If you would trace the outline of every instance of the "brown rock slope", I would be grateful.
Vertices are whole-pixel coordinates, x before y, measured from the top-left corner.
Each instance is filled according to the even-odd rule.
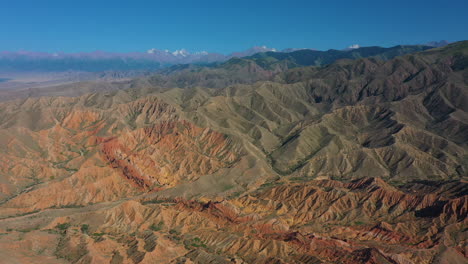
[[[196,86],[202,76],[194,76],[193,88],[161,90],[157,87],[137,86],[127,90],[84,95],[79,97],[43,97],[3,102],[0,108],[0,258],[14,263],[467,263],[468,161],[468,106],[467,41],[445,47],[383,61],[375,59],[345,60],[323,67],[298,68],[272,76],[271,81],[213,89]],[[232,66],[242,74],[241,65]]]
[[[1,209],[6,217],[11,212],[23,213],[53,207],[81,206],[131,197],[148,191],[159,190],[173,186],[183,181],[194,181],[202,175],[211,174],[222,168],[231,166],[241,155],[240,149],[227,136],[206,128],[201,128],[190,122],[180,119],[174,108],[154,97],[149,97],[127,103],[117,103],[115,107],[104,109],[81,106],[89,102],[90,97],[77,99],[65,98],[27,100],[16,105],[18,112],[10,111],[12,123],[5,122],[5,126],[2,130],[2,138],[5,142],[0,157],[2,163],[3,185],[5,201]],[[36,114],[33,109],[39,109],[44,117],[37,121],[39,127],[31,127],[29,123],[21,123],[22,114],[28,118]]]
[[[300,183],[285,182],[274,187],[264,187],[252,194],[217,202],[174,199],[127,201],[84,208],[75,208],[48,210],[32,215],[2,220],[2,226],[8,229],[8,234],[2,239],[6,251],[36,237],[50,237],[53,254],[73,263],[192,263],[228,263],[232,261],[239,263],[462,263],[466,262],[467,206],[466,183],[449,182],[436,184],[430,182],[411,184],[402,189],[392,187],[377,178],[366,178],[346,183],[330,180],[322,180]],[[37,248],[29,248],[30,251],[42,257],[51,256]],[[420,189],[425,189],[424,193],[414,193]]]

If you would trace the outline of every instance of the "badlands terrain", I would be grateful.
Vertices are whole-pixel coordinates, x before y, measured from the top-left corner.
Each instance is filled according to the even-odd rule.
[[[267,52],[208,65],[179,65],[137,78],[117,81],[82,82],[29,90],[3,92],[0,104],[0,263],[7,263],[266,263],[359,263],[392,264],[468,263],[468,40],[437,48],[400,46],[394,49],[374,49],[358,54],[354,51],[325,54],[302,50],[286,53]]]

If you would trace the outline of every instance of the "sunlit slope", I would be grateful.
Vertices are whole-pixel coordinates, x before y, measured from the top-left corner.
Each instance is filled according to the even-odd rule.
[[[374,59],[343,60],[324,67],[297,68],[274,74],[269,80],[211,88],[199,84],[192,87],[169,87],[147,78],[136,80],[125,89],[72,97],[47,97],[20,99],[0,103],[0,256],[13,262],[32,263],[37,260],[44,263],[377,263],[462,263],[466,260],[468,145],[468,103],[467,42],[459,42],[446,47],[398,57],[386,61]]]

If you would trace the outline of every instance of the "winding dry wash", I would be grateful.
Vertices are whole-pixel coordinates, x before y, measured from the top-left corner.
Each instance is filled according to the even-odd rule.
[[[438,48],[423,46],[399,46],[389,49],[364,48],[334,53],[300,50],[287,53],[268,52],[209,65],[184,65],[130,79],[96,80],[43,88],[1,91],[5,96],[0,104],[0,263],[266,263],[345,263],[392,264],[468,263],[468,41],[461,41]]]

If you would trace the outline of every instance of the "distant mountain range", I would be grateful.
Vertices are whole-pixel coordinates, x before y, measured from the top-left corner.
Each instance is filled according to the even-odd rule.
[[[11,52],[0,52],[0,71],[67,71],[71,70],[76,71],[88,71],[92,72],[114,70],[139,70],[158,69],[170,65],[195,63],[200,64],[224,61],[234,57],[241,57],[250,56],[260,52],[277,51],[275,49],[264,46],[256,46],[241,52],[237,52],[227,55],[216,53],[209,53],[205,51],[192,53],[184,49],[173,51],[166,50],[150,49],[145,52],[115,53],[102,51],[98,51],[86,53],[54,53],[23,51]]]
[[[74,70],[62,71],[45,71],[44,66],[73,66],[69,60],[59,60],[42,66],[42,71],[0,72],[0,78],[9,79],[0,84],[0,96],[3,100],[21,97],[28,95],[33,96],[30,91],[24,89],[47,87],[57,87],[47,90],[38,90],[34,92],[35,96],[42,95],[44,91],[50,95],[58,95],[76,94],[84,91],[88,92],[97,90],[103,81],[109,81],[126,82],[138,77],[146,77],[149,84],[167,88],[178,87],[182,88],[191,87],[200,87],[219,88],[235,84],[245,84],[269,80],[280,73],[296,68],[307,66],[313,66],[317,67],[329,65],[339,60],[349,60],[367,58],[384,61],[403,55],[432,49],[433,47],[425,45],[401,45],[390,48],[374,47],[363,47],[350,49],[321,51],[306,49],[292,49],[280,51],[255,52],[268,49],[264,47],[255,47],[241,54],[231,55],[230,59],[211,63],[195,64],[177,64],[160,68],[156,67],[150,70],[140,69],[136,70],[130,67],[150,65],[146,64],[138,65],[138,59],[96,59],[92,61],[81,60],[82,64],[78,64],[74,66],[88,66],[111,67],[122,66],[128,68],[114,70],[96,71],[78,71]],[[74,84],[67,88],[61,86],[78,82],[97,82],[97,86],[91,85],[90,89],[74,89]],[[27,66],[41,67],[41,63],[48,62],[40,59],[36,61],[31,61]],[[176,51],[174,56],[184,56],[185,51]],[[285,78],[289,80],[299,77],[292,74]],[[119,85],[113,85],[114,88],[118,87],[123,88]],[[256,53],[250,56],[243,55]]]
[[[195,65],[191,64],[177,65],[160,70],[150,77],[150,82],[154,85],[163,86],[167,88],[176,87],[184,88],[189,87],[199,87],[220,88],[235,84],[245,84],[269,80],[279,73],[287,71],[291,69],[307,66],[325,66],[341,60],[350,60],[366,58],[371,58],[375,60],[385,61],[398,56],[419,52],[431,49],[434,47],[422,45],[407,45],[403,46],[399,45],[391,48],[373,47],[365,47],[347,50],[334,50],[322,51],[303,49],[291,52],[264,52],[241,58],[232,58],[227,61],[203,65]],[[293,74],[286,79],[292,79]]]
[[[433,47],[442,47],[447,45],[451,43],[452,42],[450,42],[446,40],[442,40],[440,41],[432,41],[425,44],[425,45]]]
[[[169,66],[179,64],[206,64],[227,61],[232,58],[241,58],[264,52],[274,53],[278,53],[278,56],[286,56],[282,54],[300,51],[308,51],[332,53],[339,53],[339,50],[317,51],[310,49],[306,49],[290,48],[279,51],[273,48],[269,48],[265,46],[256,46],[240,52],[236,52],[226,55],[218,53],[211,53],[206,51],[191,53],[184,49],[173,51],[152,48],[144,52],[119,53],[100,51],[76,53],[54,53],[23,51],[10,52],[8,51],[0,52],[0,72],[29,72],[33,71],[48,72],[81,71],[90,72],[113,71],[144,70],[156,70]],[[423,45],[430,47],[440,47],[448,44],[448,41],[435,41]],[[356,44],[351,46],[343,51],[350,51],[361,50],[360,46]]]

